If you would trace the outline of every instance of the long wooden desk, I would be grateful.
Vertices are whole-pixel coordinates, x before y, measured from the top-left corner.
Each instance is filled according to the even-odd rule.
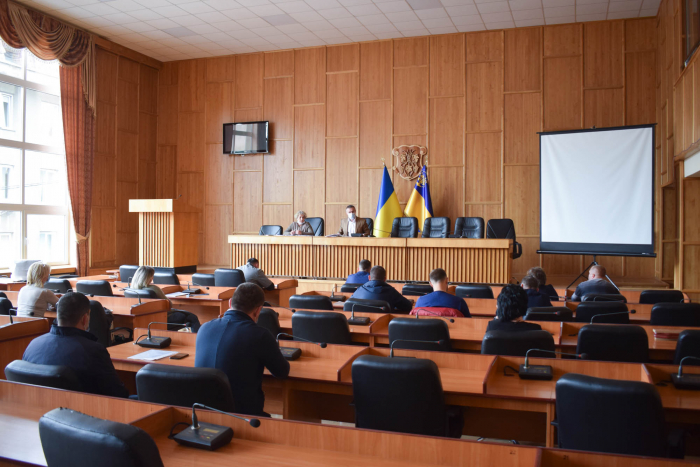
[[[22,359],[24,352],[29,344],[33,339],[42,335],[49,331],[49,323],[48,319],[41,318],[13,317],[14,324],[10,325],[10,317],[6,315],[0,315],[0,377],[5,378],[4,371],[5,367],[11,362],[15,360]]]
[[[245,263],[249,257],[257,257],[267,274],[279,276],[345,278],[356,271],[358,262],[363,258],[387,268],[388,280],[427,281],[430,271],[438,264],[444,268],[453,282],[507,283],[511,280],[512,259],[512,240],[494,239],[427,239],[338,237],[229,235],[228,241],[231,245],[230,266],[234,267]]]

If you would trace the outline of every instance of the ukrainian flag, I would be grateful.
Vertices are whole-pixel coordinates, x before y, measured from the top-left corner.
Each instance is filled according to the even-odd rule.
[[[422,229],[426,218],[433,217],[433,211],[429,188],[427,173],[427,167],[424,165],[408,202],[405,207],[404,213],[406,217],[416,217],[418,220],[419,229]]]
[[[398,217],[402,217],[402,213],[395,190],[387,169],[385,165],[383,174],[374,225],[374,237],[390,237],[392,225],[394,218]]]

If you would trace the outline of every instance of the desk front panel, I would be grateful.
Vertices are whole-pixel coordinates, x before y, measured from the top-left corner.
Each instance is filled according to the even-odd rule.
[[[231,235],[228,240],[231,245],[231,268],[235,268],[246,263],[249,258],[258,258],[261,267],[267,275],[294,276],[302,276],[309,277],[313,275],[312,241],[313,237],[309,236],[245,236]]]
[[[382,265],[387,270],[388,280],[405,280],[406,274],[406,239],[394,238],[364,238],[346,237],[328,238],[321,237],[313,239],[314,271],[314,277],[339,278],[346,278],[357,271],[360,259],[367,259],[374,265]]]

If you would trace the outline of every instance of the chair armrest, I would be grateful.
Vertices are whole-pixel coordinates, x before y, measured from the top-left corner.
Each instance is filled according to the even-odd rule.
[[[686,432],[682,429],[672,429],[669,433],[667,437],[668,449],[667,453],[667,457],[678,459],[683,459],[685,452],[685,436]]]
[[[461,438],[464,422],[463,408],[459,406],[446,406],[446,436],[453,438]]]

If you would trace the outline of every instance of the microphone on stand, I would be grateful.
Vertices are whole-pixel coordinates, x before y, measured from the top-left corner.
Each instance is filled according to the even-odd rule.
[[[598,317],[603,316],[619,315],[624,314],[636,314],[636,309],[635,311],[634,309],[629,311],[623,312],[605,313],[594,315],[591,318],[590,324],[593,324],[593,320]]]
[[[147,338],[139,342],[140,336],[134,343],[134,345],[138,345],[147,348],[152,348],[161,349],[166,348],[170,346],[172,341],[170,337],[156,336],[152,337],[151,334],[151,328],[150,328],[152,324],[161,324],[178,326],[185,327],[189,326],[185,324],[176,323],[158,322],[151,322],[148,326],[148,331]]]
[[[351,310],[351,317],[347,320],[349,325],[359,325],[363,326],[365,325],[369,325],[370,321],[370,317],[354,317],[354,309],[357,303],[353,303]],[[383,307],[379,307],[367,305],[360,305],[362,306],[366,306],[374,308],[378,308],[383,310]]]
[[[302,352],[300,348],[292,347],[279,347],[282,354],[287,360],[292,361],[297,359],[301,356]],[[300,337],[296,337],[290,334],[286,333],[278,333],[276,338],[279,344],[279,336],[285,336],[290,337],[295,340],[299,340],[318,345],[322,348],[326,348],[327,344],[324,342],[317,342],[306,339]]]
[[[198,289],[191,289],[190,286],[190,281],[187,281],[187,289],[183,290],[183,293],[190,294],[196,294],[200,293],[200,290]]]
[[[336,290],[337,288],[337,284],[333,284],[333,289],[330,296],[330,300],[333,301],[337,302],[338,301],[342,302],[346,300],[347,298],[346,296],[342,295],[335,295]]]
[[[390,358],[394,358],[394,344],[397,342],[405,342],[422,343],[435,344],[443,346],[442,345],[446,342],[443,340],[432,341],[422,340],[400,339],[395,339],[395,340],[391,342],[390,349]]]
[[[260,420],[256,418],[247,418],[223,411],[195,402],[192,406],[192,425],[172,437],[176,442],[185,446],[213,451],[231,442],[233,435],[233,430],[229,427],[212,424],[198,421],[195,409],[197,407],[202,408],[233,417],[247,422],[254,428],[258,428],[261,424]]]
[[[683,365],[686,360],[693,360],[700,361],[700,358],[692,356],[686,356],[680,361],[678,373],[671,373],[671,379],[673,384],[677,389],[700,390],[700,374],[689,374],[683,375],[682,371]]]
[[[532,351],[546,352],[561,355],[565,355],[574,356],[581,359],[585,359],[587,357],[585,353],[577,354],[567,353],[556,351],[537,349],[529,349],[526,353],[524,364],[521,364],[519,368],[519,376],[521,379],[544,380],[553,380],[552,367],[548,365],[529,365],[529,353]]]

